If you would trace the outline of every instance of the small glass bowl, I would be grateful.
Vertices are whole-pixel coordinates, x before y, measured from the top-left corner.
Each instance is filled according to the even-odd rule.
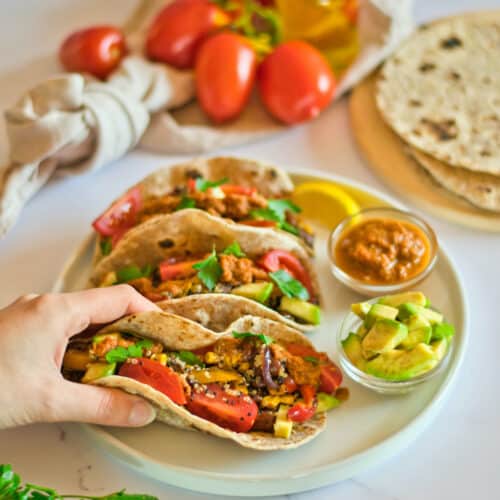
[[[409,392],[443,372],[448,364],[454,344],[453,339],[449,345],[445,357],[432,369],[420,375],[404,381],[391,381],[370,375],[357,368],[350,360],[343,349],[342,342],[348,336],[350,332],[356,332],[362,321],[355,313],[349,312],[342,322],[337,334],[337,348],[339,355],[340,364],[344,372],[352,379],[363,386],[381,394],[394,395],[398,395],[405,394]],[[374,303],[378,300],[373,299],[367,302]]]
[[[414,214],[393,208],[374,208],[364,209],[357,213],[342,220],[330,234],[327,244],[328,255],[333,275],[342,283],[353,290],[363,295],[371,297],[386,295],[395,293],[406,290],[413,287],[424,279],[432,270],[436,263],[438,255],[438,243],[436,235],[430,226],[422,219]],[[340,268],[336,262],[335,249],[344,232],[349,226],[358,224],[370,219],[377,219],[382,218],[397,220],[414,224],[425,234],[428,239],[430,247],[430,255],[428,264],[421,272],[410,279],[398,283],[388,284],[374,284],[368,283],[353,277]]]

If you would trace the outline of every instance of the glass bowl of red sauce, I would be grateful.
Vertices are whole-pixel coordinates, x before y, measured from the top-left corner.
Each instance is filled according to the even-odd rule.
[[[431,227],[417,215],[397,209],[382,207],[365,209],[342,220],[332,232],[328,240],[328,253],[333,275],[341,282],[356,292],[372,297],[394,293],[411,288],[422,281],[432,270],[437,260],[438,250],[438,239]]]

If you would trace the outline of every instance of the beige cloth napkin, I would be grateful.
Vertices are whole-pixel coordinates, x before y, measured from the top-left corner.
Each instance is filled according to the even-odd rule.
[[[10,164],[4,169],[0,189],[0,235],[5,234],[18,218],[24,205],[56,172],[69,175],[95,170],[124,155],[137,145],[163,153],[199,153],[256,140],[283,129],[268,116],[258,100],[253,100],[240,118],[230,124],[219,127],[211,126],[195,102],[169,113],[194,99],[193,73],[177,71],[164,65],[149,62],[140,55],[144,31],[153,15],[165,4],[165,0],[150,0],[148,13],[129,41],[137,54],[126,58],[116,72],[104,83],[76,74],[64,74],[42,82],[29,91],[12,107],[5,111],[6,128],[10,147]],[[338,86],[336,94],[338,98],[379,64],[413,28],[411,13],[412,0],[360,0],[360,23],[361,53]]]

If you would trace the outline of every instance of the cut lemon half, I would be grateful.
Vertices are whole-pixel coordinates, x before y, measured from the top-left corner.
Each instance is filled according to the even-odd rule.
[[[325,182],[307,182],[296,187],[292,196],[293,202],[297,204],[302,210],[304,216],[325,226],[332,230],[342,219],[348,216],[356,214],[361,208],[354,199],[338,186]]]

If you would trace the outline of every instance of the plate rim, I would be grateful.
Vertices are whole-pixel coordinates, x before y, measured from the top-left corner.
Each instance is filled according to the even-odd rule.
[[[439,248],[440,258],[447,262],[456,282],[460,305],[462,328],[461,342],[454,351],[454,356],[436,393],[422,410],[399,431],[369,448],[334,463],[325,464],[308,469],[304,472],[279,477],[279,481],[272,474],[231,474],[202,471],[188,467],[165,464],[131,447],[109,433],[106,428],[88,424],[79,424],[84,431],[97,445],[122,463],[132,467],[146,475],[170,485],[200,492],[223,495],[264,496],[297,493],[325,486],[346,479],[395,455],[411,444],[421,432],[423,432],[440,411],[451,390],[464,359],[469,339],[469,307],[462,278],[454,260],[450,255],[445,245],[440,241]],[[292,176],[303,176],[342,184],[369,194],[384,202],[401,209],[409,209],[398,200],[362,182],[332,173],[316,169],[287,167],[285,171]],[[91,233],[81,241],[64,264],[52,287],[53,292],[63,292],[65,276],[93,241],[94,237]],[[259,483],[259,490],[246,493],[239,489],[244,484],[252,484]],[[197,483],[193,484],[192,479],[196,479]],[[162,475],[156,472],[162,470]]]

